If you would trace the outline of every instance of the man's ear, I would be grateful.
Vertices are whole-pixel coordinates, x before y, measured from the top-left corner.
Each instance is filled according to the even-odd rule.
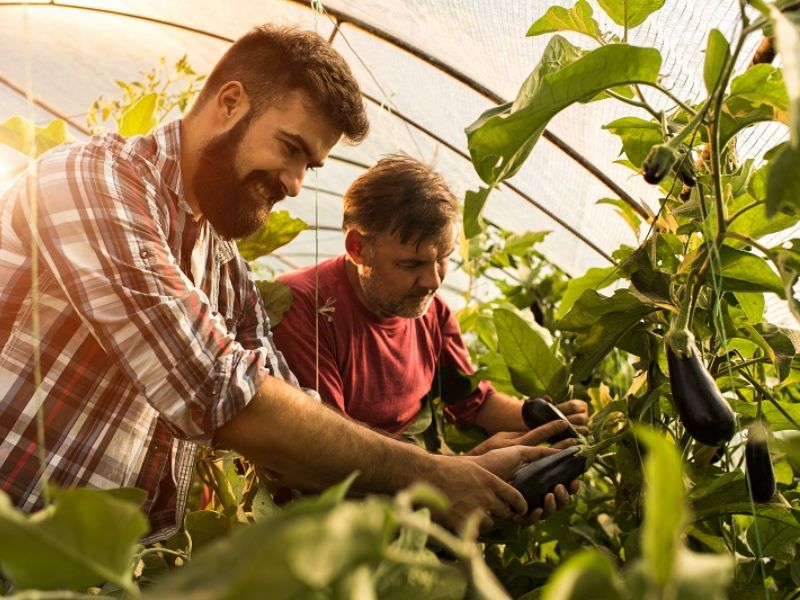
[[[250,110],[249,98],[242,84],[237,81],[230,81],[222,85],[215,97],[217,111],[221,124],[225,125],[229,125],[238,121],[240,117]]]
[[[345,248],[348,256],[353,263],[360,265],[364,263],[364,252],[366,241],[362,233],[353,229],[349,229],[345,235]]]

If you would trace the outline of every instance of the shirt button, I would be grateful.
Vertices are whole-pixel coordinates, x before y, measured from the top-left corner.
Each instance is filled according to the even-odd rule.
[[[148,255],[148,251],[146,250],[141,250],[140,253],[140,257],[143,259],[147,259]]]

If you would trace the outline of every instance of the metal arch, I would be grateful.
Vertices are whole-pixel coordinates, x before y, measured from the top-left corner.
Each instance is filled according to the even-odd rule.
[[[349,23],[407,52],[433,66],[497,104],[505,104],[506,100],[491,90],[452,66],[395,36],[362,20],[336,9],[325,7],[325,11],[335,19],[335,27],[332,33],[332,37],[336,35],[341,22]],[[542,136],[584,168],[616,194],[645,220],[651,219],[654,214],[645,206],[637,201],[621,187],[575,149],[550,131],[545,129]],[[34,4],[23,2],[3,2],[0,7],[23,6],[30,8],[39,7],[57,7],[88,11],[136,19],[166,26],[232,43],[233,39],[213,32],[157,18],[111,9],[63,3],[52,0],[48,3]],[[296,4],[307,5],[307,0],[286,0]]]
[[[423,60],[496,103],[505,103],[504,99],[478,82],[446,63],[393,35],[340,11],[326,7],[326,11],[336,20],[333,35],[337,33],[342,22],[351,24]],[[63,3],[52,0],[48,3],[34,4],[23,2],[3,2],[0,7],[24,6],[28,8],[43,7],[54,7],[87,11],[140,20],[181,30],[232,43],[234,39],[205,30],[157,18],[111,9]],[[558,137],[546,130],[543,136],[586,169],[616,193],[639,214],[647,220],[653,215],[584,157]],[[502,183],[548,216],[607,260],[613,264],[614,260],[594,243],[512,184]],[[468,155],[448,142],[401,113],[392,111],[398,118],[421,131],[465,159],[470,160]],[[35,104],[67,122],[77,130],[89,134],[86,129],[41,100],[33,98]],[[23,89],[0,75],[0,82],[28,97]],[[333,159],[367,169],[368,165],[342,157],[331,155]],[[363,92],[365,99],[382,106],[380,101]],[[305,0],[288,0],[297,4],[305,5]]]
[[[490,89],[449,64],[394,35],[367,22],[352,16],[345,12],[325,6],[325,11],[334,18],[338,25],[344,22],[355,26],[378,38],[395,46],[424,61],[452,78],[457,80],[496,104],[502,104],[509,102]],[[615,193],[646,221],[652,219],[654,215],[647,207],[637,201],[589,160],[563,140],[545,128],[542,136],[583,167]],[[306,0],[286,0],[298,4],[306,4]]]
[[[538,209],[612,264],[617,264],[614,259],[589,239],[562,219],[517,187],[507,182],[502,182],[501,185],[513,191],[527,202]],[[398,111],[392,110],[393,115],[427,135],[446,148],[469,161],[470,157],[463,151]],[[384,105],[381,101],[362,91],[362,95],[371,102],[379,106]]]

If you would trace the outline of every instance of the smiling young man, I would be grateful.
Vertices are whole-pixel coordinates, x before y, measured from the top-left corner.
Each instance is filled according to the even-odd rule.
[[[524,499],[502,479],[543,453],[519,448],[471,461],[432,456],[346,420],[302,392],[280,353],[275,350],[263,305],[246,262],[238,254],[234,240],[263,226],[274,203],[299,192],[306,170],[321,165],[340,136],[356,143],[365,137],[368,126],[359,88],[344,60],[317,34],[294,29],[259,27],[235,42],[215,66],[195,104],[183,119],[165,125],[150,135],[127,139],[110,133],[48,152],[0,198],[0,387],[0,490],[27,512],[43,507],[45,486],[108,488],[134,485],[149,493],[143,507],[153,528],[145,543],[164,538],[181,527],[197,442],[212,442],[237,450],[296,487],[318,490],[360,470],[356,487],[364,491],[394,492],[422,479],[440,488],[454,503],[441,520],[455,526],[474,510],[507,518],[525,511]],[[42,423],[44,448],[40,447],[37,422]]]
[[[459,203],[440,175],[428,165],[400,153],[385,158],[356,179],[344,195],[343,220],[346,254],[314,266],[278,277],[292,289],[292,306],[274,332],[274,340],[302,385],[318,390],[323,400],[355,419],[394,434],[401,434],[415,421],[425,397],[432,391],[447,401],[446,415],[462,427],[476,424],[492,435],[473,452],[517,444],[539,444],[553,434],[548,427],[529,431],[522,419],[519,399],[497,392],[488,381],[481,381],[474,390],[460,373],[474,372],[455,317],[437,291],[445,278],[450,257],[456,246]],[[558,405],[572,423],[582,428],[587,422],[587,404],[577,399]]]

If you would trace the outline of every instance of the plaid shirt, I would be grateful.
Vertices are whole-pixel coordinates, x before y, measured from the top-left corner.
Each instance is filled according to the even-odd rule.
[[[244,409],[268,373],[296,383],[281,354],[275,350],[263,305],[247,263],[239,256],[234,243],[220,239],[205,221],[197,224],[184,198],[180,164],[180,122],[172,122],[150,135],[128,140],[111,134],[55,149],[40,158],[27,180],[23,175],[0,200],[0,352],[0,487],[18,507],[30,512],[43,506],[42,489],[46,481],[62,487],[84,486],[100,488],[135,485],[149,493],[144,509],[149,516],[152,530],[145,543],[168,536],[181,526],[197,442],[209,442],[214,431]],[[37,410],[43,415],[45,463],[40,473],[36,420]],[[32,243],[38,256],[38,305],[32,285]],[[40,358],[40,378],[37,383],[35,356]]]

